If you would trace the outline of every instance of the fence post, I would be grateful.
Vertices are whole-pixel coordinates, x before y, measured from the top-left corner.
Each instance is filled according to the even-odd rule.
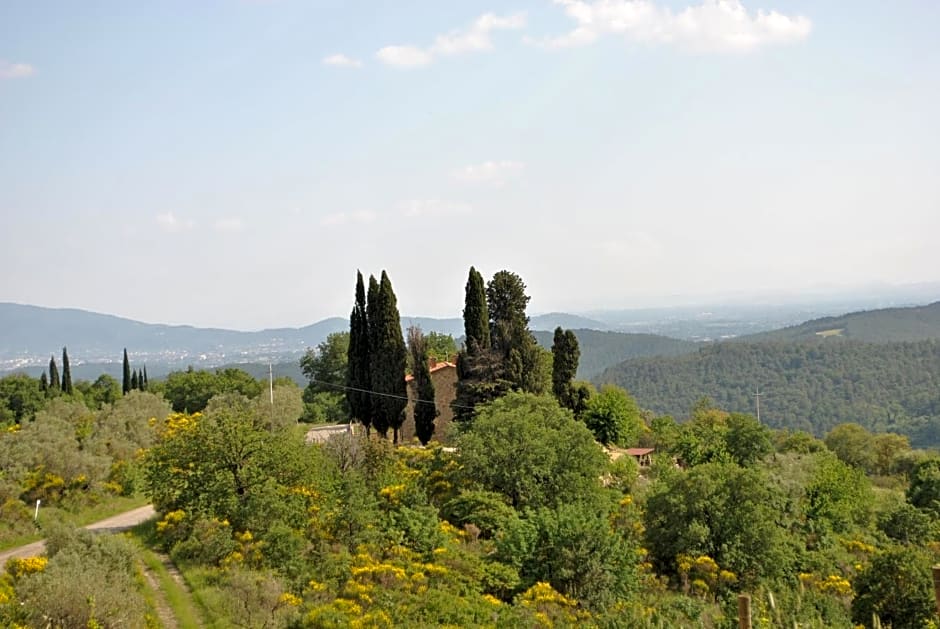
[[[751,614],[751,597],[747,594],[740,594],[738,597],[738,605],[739,629],[752,629]]]

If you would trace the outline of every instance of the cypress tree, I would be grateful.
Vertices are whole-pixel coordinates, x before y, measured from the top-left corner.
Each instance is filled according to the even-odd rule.
[[[45,370],[41,373],[40,382],[40,388],[45,395],[48,391],[49,386],[47,374]]]
[[[137,370],[133,370],[131,377],[130,384],[130,390],[138,390],[138,374]]]
[[[63,364],[62,379],[62,391],[70,396],[73,391],[72,381],[67,351],[67,347],[63,347],[63,351],[62,360]]]
[[[126,395],[131,389],[131,370],[127,351],[124,347],[123,360],[122,394]]]
[[[415,434],[423,445],[427,444],[434,432],[434,420],[439,413],[435,403],[435,392],[429,366],[427,340],[419,328],[413,326],[408,328],[408,343],[414,367],[413,372],[415,391],[416,395],[413,410],[415,429]]]
[[[141,390],[146,391],[148,387],[149,383],[148,377],[147,374],[146,366],[144,364],[143,370],[143,374]]]
[[[50,379],[50,391],[59,391],[61,388],[59,374],[57,366],[53,355],[50,359],[49,367]]]
[[[399,431],[404,419],[404,410],[407,404],[407,391],[405,379],[405,370],[407,359],[407,353],[402,333],[396,297],[387,274],[383,270],[377,294],[377,301],[374,311],[374,316],[369,319],[370,331],[375,343],[372,347],[372,390],[380,395],[374,396],[374,407],[376,411],[373,418],[373,424],[381,436],[386,437],[388,428],[393,428],[393,443],[398,443]]]
[[[471,266],[467,283],[465,289],[465,304],[463,313],[465,332],[465,344],[468,352],[473,353],[488,349],[490,345],[489,313],[487,305],[485,288],[482,276],[475,268]]]
[[[572,330],[564,331],[559,325],[554,332],[553,344],[551,349],[553,357],[552,368],[552,391],[559,404],[574,411],[577,405],[577,401],[574,395],[572,383],[577,371],[580,353],[577,337]]]
[[[373,392],[378,390],[375,363],[375,355],[378,345],[379,316],[381,295],[378,281],[370,274],[367,291],[367,304],[366,309],[368,349],[369,383],[368,389]],[[384,416],[382,412],[380,396],[369,394],[369,411],[372,427],[383,437],[387,436],[388,424],[384,422]]]
[[[350,336],[347,354],[346,395],[350,410],[351,420],[360,422],[365,428],[367,436],[371,431],[371,397],[368,392],[371,388],[370,361],[370,343],[365,288],[361,272],[357,271],[357,280],[355,292],[355,302],[350,318]]]

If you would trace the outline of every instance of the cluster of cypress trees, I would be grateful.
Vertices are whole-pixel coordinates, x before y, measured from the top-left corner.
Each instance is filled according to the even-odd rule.
[[[126,348],[124,348],[123,359],[122,392],[125,396],[132,390],[146,391],[149,382],[145,365],[142,370],[131,370],[128,354]]]
[[[465,332],[465,347],[458,355],[458,379],[456,399],[454,405],[454,417],[459,422],[471,421],[476,405],[495,399],[511,390],[540,393],[539,370],[539,348],[528,326],[526,285],[517,274],[504,270],[497,272],[485,288],[482,275],[471,266],[465,292],[464,322]]]
[[[393,430],[393,441],[398,443],[407,400],[405,373],[407,354],[402,332],[396,297],[387,274],[383,269],[380,281],[370,275],[368,288],[366,292],[361,272],[357,272],[355,304],[350,317],[350,336],[347,372],[347,398],[353,420],[358,421],[365,426],[367,434],[373,429],[386,439],[389,428]]]
[[[49,374],[47,378],[45,370],[41,375],[40,380],[40,387],[45,392],[72,394],[73,388],[70,366],[66,347],[63,347],[62,359],[63,369],[61,379],[55,357],[51,355],[48,370]]]

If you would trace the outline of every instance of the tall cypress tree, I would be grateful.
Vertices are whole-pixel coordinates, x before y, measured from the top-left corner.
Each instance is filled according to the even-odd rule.
[[[465,291],[465,304],[463,313],[465,332],[465,344],[468,352],[472,354],[489,348],[490,342],[489,314],[483,276],[471,265]]]
[[[138,374],[137,370],[133,370],[132,373],[130,383],[130,390],[138,390]]]
[[[577,401],[574,396],[572,383],[577,371],[580,353],[577,337],[572,330],[564,331],[559,325],[554,332],[552,351],[553,358],[552,367],[552,391],[559,404],[574,411],[577,405]]]
[[[377,390],[376,370],[374,361],[376,349],[378,345],[379,316],[381,295],[378,281],[370,274],[367,290],[367,302],[366,309],[368,349],[369,383],[368,389],[373,392]],[[372,426],[382,437],[387,436],[388,424],[384,422],[384,416],[382,412],[380,396],[369,394],[369,412]]]
[[[365,428],[367,436],[369,434],[372,422],[371,396],[368,392],[371,388],[370,359],[370,341],[365,288],[361,272],[357,271],[357,280],[355,292],[355,302],[350,318],[350,336],[347,354],[346,395],[351,415],[351,420],[360,422]]]
[[[62,391],[70,396],[73,391],[72,381],[67,351],[67,347],[63,347],[63,351],[62,360],[63,364],[62,379]]]
[[[131,389],[131,370],[127,351],[124,347],[123,360],[122,394],[126,395]]]
[[[397,300],[387,273],[383,270],[378,291],[374,317],[370,317],[370,331],[376,343],[372,346],[372,389],[377,394],[373,400],[376,411],[373,420],[373,425],[382,436],[386,438],[388,428],[393,428],[393,443],[399,442],[399,431],[404,419],[404,410],[407,404],[407,391],[405,377],[407,354],[401,328],[400,317],[397,305]]]
[[[48,378],[45,370],[41,373],[40,382],[40,388],[44,395],[48,392],[49,386]]]
[[[412,358],[414,383],[416,396],[413,409],[414,422],[416,435],[423,445],[427,444],[434,432],[434,421],[439,413],[435,403],[435,391],[429,368],[427,339],[418,327],[408,327],[408,345]]]
[[[55,360],[54,356],[50,358],[49,368],[50,378],[50,390],[54,392],[60,390],[61,388],[59,373]]]
[[[142,375],[142,383],[141,390],[146,391],[148,387],[149,383],[147,374],[146,365],[144,365]]]

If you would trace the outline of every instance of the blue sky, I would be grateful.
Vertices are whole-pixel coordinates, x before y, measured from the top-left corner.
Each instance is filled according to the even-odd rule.
[[[96,310],[149,321],[252,328],[305,324],[327,316],[349,314],[356,268],[375,273],[388,269],[404,314],[458,316],[468,267],[515,270],[528,282],[532,312],[654,305],[677,297],[694,300],[741,292],[800,292],[814,287],[940,281],[940,37],[940,3],[928,1],[646,0],[455,2],[294,2],[289,0],[190,2],[11,2],[0,6],[0,300]]]

